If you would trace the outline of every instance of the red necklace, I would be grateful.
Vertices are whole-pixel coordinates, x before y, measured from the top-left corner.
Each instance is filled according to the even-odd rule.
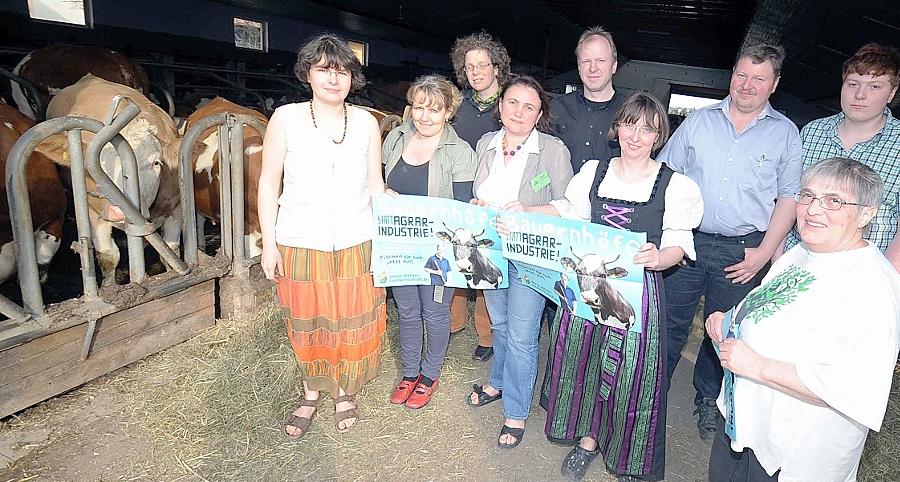
[[[524,143],[524,141],[520,144],[515,147],[515,149],[508,149],[507,144],[505,137],[504,137],[502,145],[503,151],[504,156],[513,156],[523,147]]]

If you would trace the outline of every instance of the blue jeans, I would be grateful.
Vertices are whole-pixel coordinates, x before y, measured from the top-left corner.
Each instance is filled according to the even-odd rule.
[[[496,389],[503,390],[503,405],[506,418],[514,420],[526,420],[529,414],[537,373],[540,321],[546,300],[542,295],[522,283],[519,278],[514,263],[509,264],[509,289],[483,290],[487,309],[491,320],[494,356],[491,370],[490,383]]]
[[[756,232],[744,236],[732,237],[695,232],[694,241],[697,257],[695,265],[676,266],[665,273],[666,306],[668,333],[667,346],[668,378],[670,387],[673,373],[687,339],[701,296],[705,297],[703,316],[704,321],[712,312],[729,310],[742,300],[754,287],[758,286],[768,269],[768,264],[746,284],[736,284],[726,278],[724,268],[742,261],[745,255],[744,249],[758,247],[766,233]],[[705,334],[694,366],[693,383],[696,390],[695,404],[699,404],[703,398],[717,398],[720,393],[723,371],[710,338]]]

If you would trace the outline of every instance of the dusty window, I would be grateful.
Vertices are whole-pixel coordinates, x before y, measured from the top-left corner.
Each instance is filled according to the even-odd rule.
[[[234,42],[237,47],[265,52],[268,50],[268,41],[267,22],[255,21],[236,17],[233,19],[234,27]]]

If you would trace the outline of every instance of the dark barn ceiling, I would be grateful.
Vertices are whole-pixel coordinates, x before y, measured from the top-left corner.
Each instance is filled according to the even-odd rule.
[[[595,25],[603,26],[613,33],[621,58],[721,69],[730,68],[735,54],[742,44],[762,41],[783,44],[789,54],[783,70],[782,89],[809,102],[836,111],[842,62],[864,43],[872,41],[900,47],[900,1],[896,0],[672,0],[464,0],[449,1],[403,0],[390,2],[362,0],[220,0],[227,3],[306,20],[324,26],[411,44],[445,53],[456,37],[481,29],[490,31],[505,44],[515,60],[550,69],[550,74],[575,68],[573,47],[582,29]]]

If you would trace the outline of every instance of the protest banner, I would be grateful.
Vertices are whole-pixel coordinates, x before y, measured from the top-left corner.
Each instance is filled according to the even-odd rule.
[[[634,264],[633,259],[640,246],[646,242],[646,233],[635,233],[586,222],[536,214],[513,212],[504,212],[499,215],[502,225],[509,231],[503,238],[503,255],[514,263],[523,282],[561,306],[567,305],[574,314],[592,321],[623,329],[640,332],[644,270],[642,266]]]
[[[375,233],[372,245],[372,269],[376,286],[383,287],[407,285],[437,285],[483,289],[508,288],[508,262],[502,255],[500,239],[493,223],[496,212],[487,208],[453,200],[420,196],[399,196],[395,198],[385,194],[374,196]]]

